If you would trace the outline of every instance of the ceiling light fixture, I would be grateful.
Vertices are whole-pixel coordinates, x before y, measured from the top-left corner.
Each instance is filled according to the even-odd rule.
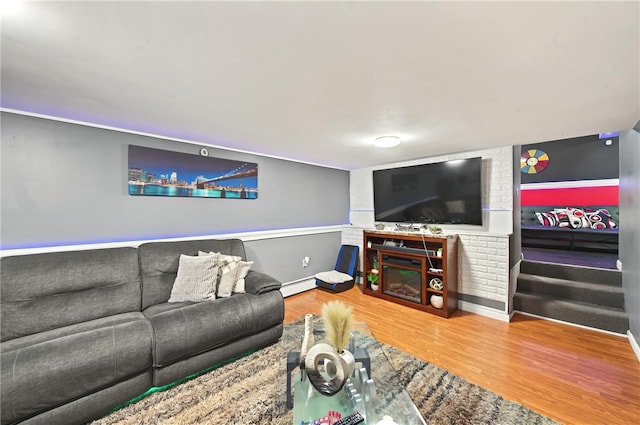
[[[389,148],[394,147],[400,144],[400,138],[396,136],[383,136],[375,139],[374,144],[376,147],[383,148]]]

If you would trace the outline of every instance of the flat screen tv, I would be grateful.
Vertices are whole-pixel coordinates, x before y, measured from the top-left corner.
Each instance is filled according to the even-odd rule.
[[[482,225],[482,157],[380,170],[373,170],[374,207],[375,221],[413,223],[456,224]]]

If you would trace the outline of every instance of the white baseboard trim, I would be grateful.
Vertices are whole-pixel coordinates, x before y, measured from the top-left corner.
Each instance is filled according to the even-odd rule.
[[[635,338],[635,337],[629,329],[627,333],[628,338],[631,346],[639,362],[640,362],[640,346]]]
[[[615,336],[619,336],[625,337],[625,334],[618,333],[601,329],[591,327],[579,324],[577,324],[560,320],[546,317],[526,312],[516,310],[515,313],[517,313],[537,318],[539,319],[551,321],[557,323],[563,324],[580,328],[593,331],[604,333]]]
[[[283,284],[280,290],[284,298],[293,295],[310,290],[316,288],[315,279],[314,277],[306,278]]]
[[[480,305],[458,300],[458,308],[461,310],[477,314],[491,318],[506,322],[510,322],[510,316],[508,313]]]
[[[240,239],[246,242],[251,241],[310,235],[315,234],[341,232],[343,225],[331,225],[329,226],[323,226],[299,228],[280,229],[246,232],[214,234],[184,237],[161,239],[155,239],[131,241],[118,241],[103,243],[70,245],[39,247],[19,249],[0,250],[0,257],[54,252],[86,250],[95,249],[126,247],[137,247],[144,243],[151,242],[184,241],[206,239]]]

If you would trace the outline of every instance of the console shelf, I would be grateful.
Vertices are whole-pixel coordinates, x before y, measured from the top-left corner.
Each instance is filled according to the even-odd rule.
[[[365,231],[363,235],[363,256],[365,275],[363,290],[364,294],[381,298],[447,318],[457,309],[457,235],[430,235],[414,232]],[[378,289],[372,289],[369,277],[372,273],[378,275]],[[442,307],[438,308],[438,298],[442,297]]]

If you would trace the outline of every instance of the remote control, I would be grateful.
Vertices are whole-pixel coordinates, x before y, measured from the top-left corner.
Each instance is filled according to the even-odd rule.
[[[359,412],[354,412],[354,413],[341,419],[333,425],[351,425],[360,424],[358,423],[364,422],[364,418],[362,416]]]

